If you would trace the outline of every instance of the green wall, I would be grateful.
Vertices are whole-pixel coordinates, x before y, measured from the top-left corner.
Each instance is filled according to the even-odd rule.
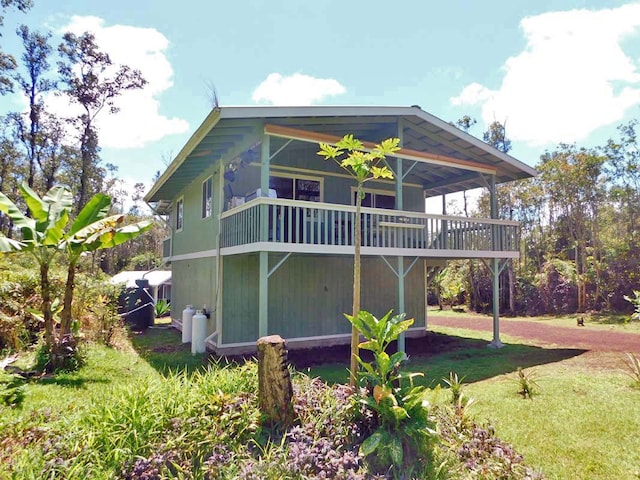
[[[352,256],[312,255],[291,255],[269,279],[268,333],[290,338],[350,333],[350,326],[343,314],[351,311],[352,293]],[[258,254],[224,257],[223,319],[223,343],[254,342],[258,334]],[[397,288],[396,277],[379,257],[364,257],[362,271],[362,307],[380,317],[390,309],[397,311]],[[406,299],[405,303],[407,316],[416,318],[415,327],[424,326],[424,278],[423,261],[418,261],[405,280]],[[270,254],[270,269],[282,258],[282,254]],[[411,262],[405,259],[405,269]],[[396,259],[390,259],[393,265]]]
[[[172,255],[177,255],[209,250],[216,248],[218,225],[217,213],[219,208],[219,167],[212,165],[188,186],[182,194],[184,201],[184,218],[182,231],[175,233],[176,217],[176,204],[180,196],[174,199],[171,221],[174,231],[172,239]],[[203,220],[201,211],[202,193],[202,183],[209,176],[213,176],[213,215]]]
[[[182,312],[188,303],[196,309],[202,309],[206,304],[208,312],[214,311],[216,303],[216,257],[207,257],[188,260],[172,261],[172,293],[171,298],[172,314],[173,318],[181,318]],[[208,324],[208,332],[212,333],[215,328],[215,315],[211,315]]]

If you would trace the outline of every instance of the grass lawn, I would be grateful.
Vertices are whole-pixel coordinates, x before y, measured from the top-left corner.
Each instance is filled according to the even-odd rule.
[[[458,348],[432,356],[412,356],[407,370],[425,373],[424,383],[436,387],[452,370],[464,379],[466,395],[475,399],[470,411],[476,419],[489,422],[495,427],[498,437],[513,444],[516,450],[524,454],[527,463],[542,471],[549,479],[640,479],[640,389],[633,388],[630,379],[623,373],[625,355],[613,353],[593,353],[575,349],[542,348],[508,336],[502,336],[505,347],[499,350],[485,348],[492,334],[473,330],[433,327],[431,331],[456,337],[460,340]],[[531,400],[524,400],[517,393],[516,371],[518,367],[536,371],[540,392]],[[331,381],[342,381],[346,366],[334,364],[312,368],[310,373]]]
[[[640,389],[632,388],[630,379],[622,372],[624,357],[619,354],[592,353],[574,349],[544,348],[504,335],[505,348],[498,350],[485,348],[490,334],[477,331],[437,327],[434,334],[456,339],[447,350],[411,357],[407,369],[426,374],[422,381],[432,387],[445,384],[441,380],[453,371],[465,379],[465,395],[476,399],[469,412],[479,421],[487,420],[495,427],[498,437],[513,444],[517,451],[524,454],[526,462],[552,479],[640,479]],[[202,394],[185,389],[186,377],[197,377],[208,363],[206,356],[192,356],[188,345],[180,344],[180,334],[161,325],[143,334],[131,334],[130,341],[133,348],[123,351],[97,346],[90,347],[87,365],[76,373],[65,374],[26,385],[26,396],[22,408],[0,407],[0,478],[11,478],[2,466],[15,458],[22,447],[20,434],[11,436],[11,431],[37,432],[41,429],[60,430],[91,427],[90,422],[121,415],[118,405],[139,409],[139,414],[129,419],[123,417],[121,436],[135,431],[135,422],[153,422],[163,409],[181,409],[193,402],[193,419],[199,418],[197,402]],[[536,372],[541,390],[531,401],[518,397],[514,373],[519,366]],[[347,365],[333,364],[310,368],[309,373],[332,382],[345,382]],[[172,395],[163,394],[162,405],[146,401],[167,378],[167,374],[179,370],[186,373],[185,380],[170,380]],[[197,386],[215,399],[220,385],[225,392],[245,391],[254,387],[235,383],[224,386],[225,376],[219,373],[217,384]],[[114,441],[105,433],[100,437],[103,427],[96,428],[96,442]],[[120,454],[116,443],[113,448],[107,448],[115,462]],[[21,462],[43,462],[41,458],[27,456]],[[150,426],[161,432],[164,427],[159,423]],[[192,435],[197,431],[187,429],[180,435]],[[104,410],[96,409],[96,405],[104,405]],[[97,472],[93,478],[104,478]],[[117,429],[118,421],[109,428]]]

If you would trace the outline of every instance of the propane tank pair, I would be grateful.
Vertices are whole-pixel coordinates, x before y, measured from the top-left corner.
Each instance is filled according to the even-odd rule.
[[[206,351],[206,346],[205,342],[206,338],[207,319],[202,310],[198,310],[194,311],[192,305],[187,305],[185,309],[182,313],[182,343],[187,343],[191,342],[191,348],[192,354],[203,353]]]

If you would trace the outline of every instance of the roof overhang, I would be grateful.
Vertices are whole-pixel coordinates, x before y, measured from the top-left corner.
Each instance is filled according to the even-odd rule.
[[[172,200],[210,165],[223,159],[230,160],[260,143],[265,133],[280,140],[282,144],[292,138],[304,142],[318,142],[333,143],[349,132],[364,141],[367,148],[383,139],[402,134],[403,149],[396,155],[400,158],[416,161],[410,180],[423,186],[426,197],[486,186],[485,174],[495,175],[497,183],[536,176],[537,172],[530,166],[496,149],[417,107],[365,106],[321,106],[293,107],[251,106],[247,107],[221,107],[213,109],[144,198],[148,202],[155,203],[159,213],[167,212]],[[272,148],[277,149],[280,145],[272,140]]]

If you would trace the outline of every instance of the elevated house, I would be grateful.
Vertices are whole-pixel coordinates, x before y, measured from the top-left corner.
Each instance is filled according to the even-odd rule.
[[[144,198],[160,214],[169,214],[173,233],[164,243],[164,258],[173,271],[171,297],[176,326],[181,327],[179,313],[189,303],[210,313],[208,347],[224,354],[252,350],[258,337],[276,333],[287,339],[290,347],[348,342],[350,326],[342,314],[351,310],[354,243],[354,181],[335,164],[318,157],[318,142],[332,143],[349,133],[366,142],[376,143],[390,137],[399,137],[402,149],[387,161],[396,179],[367,183],[362,212],[362,307],[380,316],[390,309],[417,319],[407,335],[422,335],[426,328],[426,289],[429,272],[451,259],[483,258],[494,273],[494,299],[497,295],[498,275],[507,259],[519,257],[517,222],[497,219],[496,184],[536,175],[533,169],[416,107],[221,107],[213,110]],[[425,214],[425,198],[478,187],[491,191],[492,219]],[[497,306],[494,310],[494,346],[500,346]]]

